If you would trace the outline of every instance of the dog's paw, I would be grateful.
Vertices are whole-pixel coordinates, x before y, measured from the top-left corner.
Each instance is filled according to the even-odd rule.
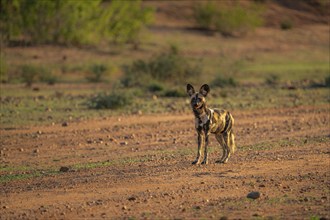
[[[199,164],[198,160],[196,160],[192,162],[193,165],[198,164]]]
[[[208,161],[207,160],[205,161],[206,160],[202,161],[202,163],[200,164],[204,165],[208,164]]]

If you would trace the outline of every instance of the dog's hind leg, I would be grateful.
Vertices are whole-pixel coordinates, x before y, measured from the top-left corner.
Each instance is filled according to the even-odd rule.
[[[224,141],[226,149],[227,149],[227,153],[225,159],[224,157],[223,163],[227,163],[228,161],[228,160],[235,149],[234,150],[234,146],[231,145],[231,133],[229,132],[227,132],[223,134]]]
[[[223,163],[226,157],[228,149],[227,149],[223,135],[220,133],[218,134],[216,134],[216,138],[222,148],[223,151],[221,159],[216,161],[216,163]]]

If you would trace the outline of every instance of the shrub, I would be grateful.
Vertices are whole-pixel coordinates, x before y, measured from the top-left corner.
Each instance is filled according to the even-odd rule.
[[[141,0],[131,1],[115,0],[111,2],[110,6],[105,15],[104,19],[109,20],[108,28],[106,33],[109,38],[113,41],[117,43],[125,43],[127,42],[134,43],[136,47],[140,42],[140,33],[143,27],[151,23],[153,19],[153,9],[148,7],[141,7]]]
[[[105,75],[108,69],[104,64],[94,64],[90,66],[88,76],[87,74],[86,79],[90,82],[100,82],[104,79],[104,75]]]
[[[280,24],[281,29],[283,30],[287,30],[292,29],[293,25],[292,21],[287,19],[286,20],[282,20]]]
[[[41,66],[38,66],[27,64],[20,66],[20,72],[22,80],[26,85],[30,87],[33,83],[41,81],[41,82],[45,82],[51,85],[55,84],[58,80],[57,76],[53,75],[50,70],[46,68]]]
[[[238,85],[237,81],[234,78],[230,77],[225,77],[221,75],[219,75],[213,80],[212,85],[212,86],[224,88],[225,87],[234,87]]]
[[[147,87],[150,92],[159,92],[164,90],[164,88],[162,84],[157,82],[152,82],[154,83],[150,83]]]
[[[148,60],[138,60],[134,61],[131,65],[124,65],[123,68],[124,75],[121,81],[125,87],[146,86],[146,83],[152,81],[160,81],[166,83],[172,83],[176,84],[184,81],[188,78],[197,77],[201,74],[201,65],[197,66],[193,66],[189,63],[187,59],[180,55],[177,51],[177,49],[171,49],[168,53],[164,53],[157,56]]]
[[[89,108],[96,109],[119,109],[131,104],[132,102],[132,98],[129,94],[122,92],[113,92],[109,94],[99,94],[96,96],[90,99],[89,103],[88,104]]]
[[[40,81],[43,82],[44,82],[50,85],[53,85],[58,82],[58,77],[50,72],[45,71],[43,75],[40,75]]]
[[[326,87],[330,87],[330,76],[327,76],[325,79],[325,85]]]
[[[212,27],[214,23],[214,19],[216,15],[218,12],[214,3],[209,2],[205,4],[197,4],[194,8],[194,18],[199,26],[206,29],[212,29]]]
[[[40,73],[40,69],[38,67],[31,65],[24,65],[22,66],[21,67],[21,76],[24,83],[26,83],[26,85],[30,87],[31,85],[37,81]]]
[[[0,50],[0,84],[1,82],[3,83],[8,81],[8,75],[7,70],[8,72],[7,64],[4,56]]]
[[[211,2],[207,2],[209,3],[200,4],[195,8],[194,13],[194,17],[197,23],[200,27],[212,30],[218,31],[224,35],[232,35],[243,34],[263,24],[263,19],[261,15],[262,8],[256,4],[250,4],[250,7],[244,8],[240,5],[228,6],[222,5],[221,9],[218,4],[215,4]]]
[[[267,85],[272,85],[270,86],[278,85],[280,80],[280,77],[278,75],[274,74],[271,74],[267,76],[265,82]]]
[[[239,6],[235,6],[224,10],[221,10],[219,14],[218,14],[215,22],[216,30],[220,32],[225,35],[242,34],[243,34],[260,26],[263,24],[263,20],[258,9],[254,7],[249,9],[245,9]]]

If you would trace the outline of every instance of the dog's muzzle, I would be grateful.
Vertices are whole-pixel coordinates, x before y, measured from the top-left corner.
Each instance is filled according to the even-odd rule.
[[[194,107],[196,109],[201,109],[203,106],[203,104],[198,105],[200,104],[195,104]]]

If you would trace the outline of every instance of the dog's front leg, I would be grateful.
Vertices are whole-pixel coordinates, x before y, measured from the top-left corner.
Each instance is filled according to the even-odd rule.
[[[191,163],[194,164],[199,164],[200,162],[201,153],[204,143],[205,140],[203,139],[205,139],[204,134],[201,134],[203,133],[198,131],[198,150],[196,159]]]
[[[208,149],[209,135],[206,134],[205,138],[204,151],[204,160],[203,158],[202,164],[208,164]]]

